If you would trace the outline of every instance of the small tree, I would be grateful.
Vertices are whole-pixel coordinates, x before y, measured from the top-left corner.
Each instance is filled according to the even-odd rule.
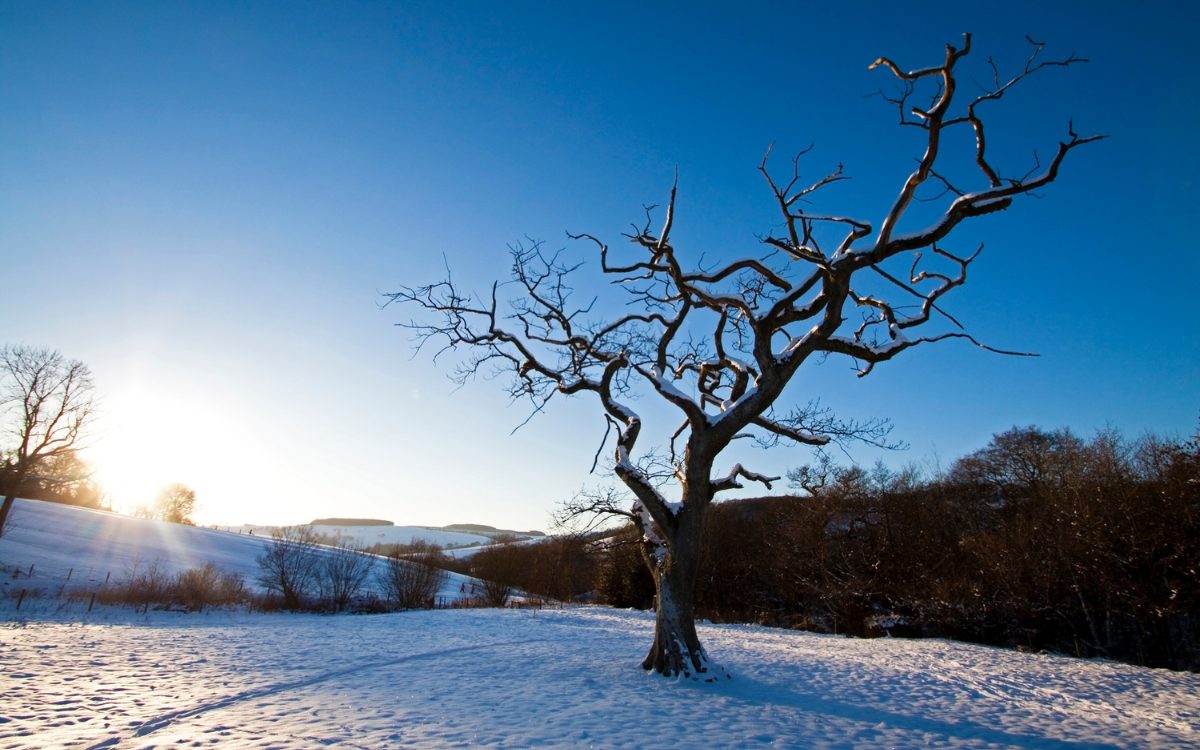
[[[94,416],[94,387],[90,371],[81,361],[65,359],[59,352],[19,345],[0,348],[0,418],[4,435],[2,471],[7,489],[0,510],[0,536],[18,490],[44,466],[74,453],[83,432]]]
[[[311,595],[318,582],[321,550],[311,526],[292,526],[278,528],[272,534],[272,540],[264,551],[257,559],[260,569],[259,582],[264,588],[281,596],[283,607],[290,609],[300,608]]]
[[[194,525],[192,518],[197,503],[196,492],[182,483],[174,483],[164,488],[157,497],[150,516],[166,521],[190,525]]]
[[[415,609],[431,607],[440,588],[446,577],[446,572],[438,566],[440,561],[440,551],[436,546],[415,541],[410,547],[419,547],[415,551],[407,553],[395,551],[388,557],[386,564],[379,576],[379,583],[392,605],[398,609]]]
[[[362,590],[374,566],[375,558],[362,552],[345,539],[339,539],[337,543],[323,551],[320,562],[319,585],[324,606],[336,613],[346,610]]]
[[[513,592],[513,585],[503,580],[493,579],[483,579],[476,600],[485,606],[501,608],[506,606]]]
[[[624,294],[623,305],[604,308],[594,299],[578,304],[571,295],[582,263],[544,252],[540,244],[512,248],[512,286],[516,296],[505,307],[498,282],[484,298],[467,294],[449,278],[425,287],[403,287],[388,299],[416,306],[429,318],[408,324],[421,343],[470,352],[456,373],[461,381],[493,368],[510,374],[510,395],[528,398],[538,412],[556,395],[594,394],[616,436],[612,457],[614,472],[636,499],[625,513],[638,528],[657,591],[655,636],[642,666],[663,674],[714,678],[694,625],[694,593],[706,513],[716,496],[750,481],[770,486],[774,478],[737,465],[718,472],[717,460],[734,439],[755,434],[765,446],[784,440],[812,446],[850,438],[884,443],[888,426],[881,421],[851,422],[838,419],[814,402],[797,406],[785,393],[804,365],[835,355],[855,362],[860,376],[916,346],[958,338],[995,352],[968,332],[944,308],[944,296],[965,283],[968,268],[979,252],[955,253],[944,244],[964,221],[1006,210],[1018,199],[1052,183],[1069,152],[1099,137],[1080,137],[1071,127],[1050,160],[1014,174],[1003,173],[986,145],[984,111],[1029,76],[1050,67],[1082,62],[1077,56],[1047,62],[1037,41],[1024,67],[1006,79],[989,60],[987,82],[974,94],[960,95],[958,65],[972,51],[970,34],[960,47],[947,45],[942,63],[908,71],[886,57],[869,66],[890,73],[897,88],[884,98],[898,109],[901,125],[921,134],[921,154],[878,224],[842,212],[820,213],[809,209],[819,192],[846,179],[841,166],[809,184],[801,180],[799,156],[781,181],[768,170],[766,156],[759,166],[779,215],[781,231],[764,236],[762,251],[739,258],[690,262],[671,240],[677,216],[676,186],[672,187],[661,229],[653,230],[651,209],[630,235],[634,253],[619,259],[606,243],[589,234],[572,235],[596,248],[602,274]],[[675,408],[679,427],[659,432],[671,436],[666,460],[638,446],[644,423],[634,406],[644,393]],[[975,141],[958,160],[944,157],[950,134],[961,131]],[[666,493],[664,481],[675,481],[675,493]],[[602,309],[621,310],[605,320]]]

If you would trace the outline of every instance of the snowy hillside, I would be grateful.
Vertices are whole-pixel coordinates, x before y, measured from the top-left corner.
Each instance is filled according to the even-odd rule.
[[[57,747],[131,748],[211,745],[236,748],[402,747],[721,748],[1033,748],[1041,750],[1200,747],[1200,675],[930,640],[858,640],[746,626],[701,625],[700,634],[712,656],[734,675],[728,682],[700,685],[649,677],[636,666],[649,643],[654,619],[647,613],[590,608],[555,610],[438,610],[367,616],[210,611],[194,614],[83,606],[48,597],[25,601],[20,611],[11,595],[0,600],[0,747],[18,749]],[[32,564],[50,580],[73,562],[76,570],[128,566],[137,555],[162,554],[181,566],[218,556],[231,569],[246,570],[261,539],[161,525],[57,506],[20,502],[0,546],[0,562],[8,568]]]
[[[212,563],[223,571],[242,576],[248,586],[255,587],[260,570],[257,560],[271,539],[265,534],[250,535],[135,518],[77,507],[37,501],[16,500],[0,543],[0,566],[17,571],[21,577],[0,579],[0,592],[21,588],[57,591],[60,587],[83,588],[121,579],[152,564],[170,574]],[[466,578],[450,573],[438,595],[448,599],[456,598]]]
[[[448,548],[459,548],[492,544],[492,537],[482,534],[419,526],[377,525],[373,526],[351,525],[313,525],[313,530],[325,537],[342,539],[357,547],[370,547],[376,544],[393,544],[406,545],[422,541]],[[256,525],[226,527],[231,532],[269,537],[275,527]]]

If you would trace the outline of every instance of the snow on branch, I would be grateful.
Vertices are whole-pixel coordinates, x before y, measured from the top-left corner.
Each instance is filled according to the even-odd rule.
[[[778,481],[781,477],[772,477],[747,470],[738,462],[726,476],[712,480],[710,486],[713,494],[732,489],[739,489],[744,486],[737,479],[741,477],[749,481],[762,483],[767,489],[771,489],[773,481]]]

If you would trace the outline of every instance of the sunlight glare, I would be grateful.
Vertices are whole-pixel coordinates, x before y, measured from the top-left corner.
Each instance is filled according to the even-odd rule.
[[[221,498],[245,479],[245,471],[237,460],[246,454],[231,449],[231,443],[241,442],[233,433],[236,429],[214,402],[197,398],[194,393],[178,395],[142,386],[129,388],[106,399],[104,426],[87,455],[96,470],[96,475],[115,511],[130,514],[139,506],[151,504],[160,490],[171,483],[183,483],[198,493],[197,521],[201,521],[222,505]]]

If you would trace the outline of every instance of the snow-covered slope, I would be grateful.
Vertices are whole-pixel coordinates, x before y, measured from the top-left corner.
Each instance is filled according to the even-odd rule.
[[[491,537],[481,534],[419,526],[405,526],[315,525],[313,530],[325,537],[342,539],[351,544],[361,547],[370,547],[376,544],[411,544],[416,541],[422,541],[448,548],[457,548],[492,544]],[[228,527],[229,531],[248,534],[252,532],[257,536],[269,536],[275,527],[251,525]]]
[[[120,579],[153,564],[168,575],[212,563],[223,571],[241,575],[248,586],[255,587],[260,570],[256,560],[270,541],[269,536],[244,534],[142,519],[59,504],[22,499],[16,500],[0,542],[0,565],[19,573],[19,578],[0,578],[0,592],[20,588],[56,591],[65,585],[73,590]],[[438,596],[456,598],[466,578],[450,573]]]
[[[702,625],[699,632],[711,655],[734,675],[727,682],[699,685],[648,677],[637,665],[650,641],[654,618],[646,613],[590,608],[558,610],[444,610],[371,616],[331,616],[211,611],[194,614],[83,606],[48,597],[25,602],[19,612],[9,596],[0,601],[0,747],[20,750],[47,747],[122,748],[205,746],[252,748],[371,747],[738,748],[1029,748],[1044,750],[1200,747],[1200,675],[1004,650],[936,640],[858,640],[745,626]],[[135,554],[173,550],[173,560],[200,560],[218,553],[234,569],[237,551],[252,553],[256,539],[185,529],[166,529],[58,506],[20,502],[12,515],[15,525],[0,541],[0,562],[59,569],[72,558],[121,567]]]

